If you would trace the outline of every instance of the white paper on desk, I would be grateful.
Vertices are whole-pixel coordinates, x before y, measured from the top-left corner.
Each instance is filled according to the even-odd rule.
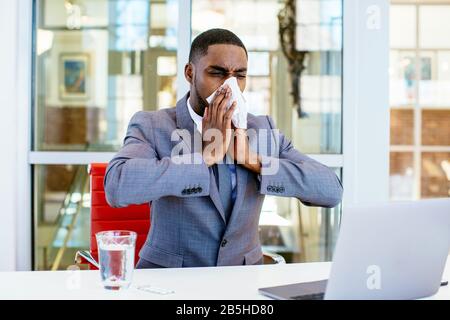
[[[208,103],[211,103],[218,89],[224,86],[224,85],[228,85],[232,91],[232,95],[228,105],[227,106],[227,111],[235,100],[237,103],[235,110],[232,117],[232,121],[235,127],[238,128],[247,129],[247,120],[248,106],[246,101],[238,85],[236,77],[231,77],[224,82],[222,86],[221,86],[212,94],[206,99]]]

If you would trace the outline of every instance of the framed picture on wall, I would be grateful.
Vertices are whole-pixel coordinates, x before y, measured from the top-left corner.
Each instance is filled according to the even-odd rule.
[[[89,99],[89,83],[88,83],[90,76],[90,58],[88,54],[84,53],[63,53],[60,55],[59,72],[59,78],[60,98],[63,100],[70,100],[85,101]]]

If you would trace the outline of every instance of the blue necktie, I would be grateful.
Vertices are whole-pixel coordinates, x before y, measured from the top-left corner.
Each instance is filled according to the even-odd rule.
[[[225,214],[226,220],[228,223],[233,208],[235,197],[235,191],[232,187],[232,171],[236,169],[234,164],[228,164],[222,163],[223,164],[217,164],[218,188]]]

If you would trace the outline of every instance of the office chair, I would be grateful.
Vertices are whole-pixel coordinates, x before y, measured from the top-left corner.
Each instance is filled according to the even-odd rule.
[[[135,252],[135,265],[137,262],[138,253],[146,240],[150,225],[151,206],[148,204],[136,205],[132,205],[122,208],[114,208],[109,205],[106,200],[103,182],[106,171],[107,163],[93,163],[89,165],[88,171],[90,175],[91,216],[90,251],[85,250],[76,252],[75,261],[78,264],[88,264],[90,269],[98,269],[98,249],[95,234],[102,231],[113,230],[124,230],[133,231],[137,233]],[[264,252],[264,264],[284,264],[285,260],[282,256],[274,253]]]

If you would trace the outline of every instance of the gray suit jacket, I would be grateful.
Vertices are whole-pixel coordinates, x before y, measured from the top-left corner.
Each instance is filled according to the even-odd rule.
[[[272,132],[274,124],[270,117],[248,115],[248,131],[256,130],[257,134],[250,138],[251,147],[264,156],[262,175],[255,174],[237,165],[237,196],[230,219],[227,223],[213,172],[203,161],[201,154],[201,139],[188,112],[187,95],[173,108],[150,112],[141,111],[135,114],[130,122],[123,146],[109,164],[104,181],[107,200],[112,207],[123,207],[132,204],[152,203],[150,232],[139,256],[152,263],[167,267],[188,267],[238,265],[261,263],[262,254],[258,231],[259,216],[265,195],[272,195],[297,198],[305,204],[326,207],[334,207],[341,201],[342,185],[332,170],[297,151],[283,135]],[[259,150],[257,140],[269,142],[268,150]],[[275,163],[277,169],[274,173],[268,168]],[[173,149],[180,150],[173,154]]]

